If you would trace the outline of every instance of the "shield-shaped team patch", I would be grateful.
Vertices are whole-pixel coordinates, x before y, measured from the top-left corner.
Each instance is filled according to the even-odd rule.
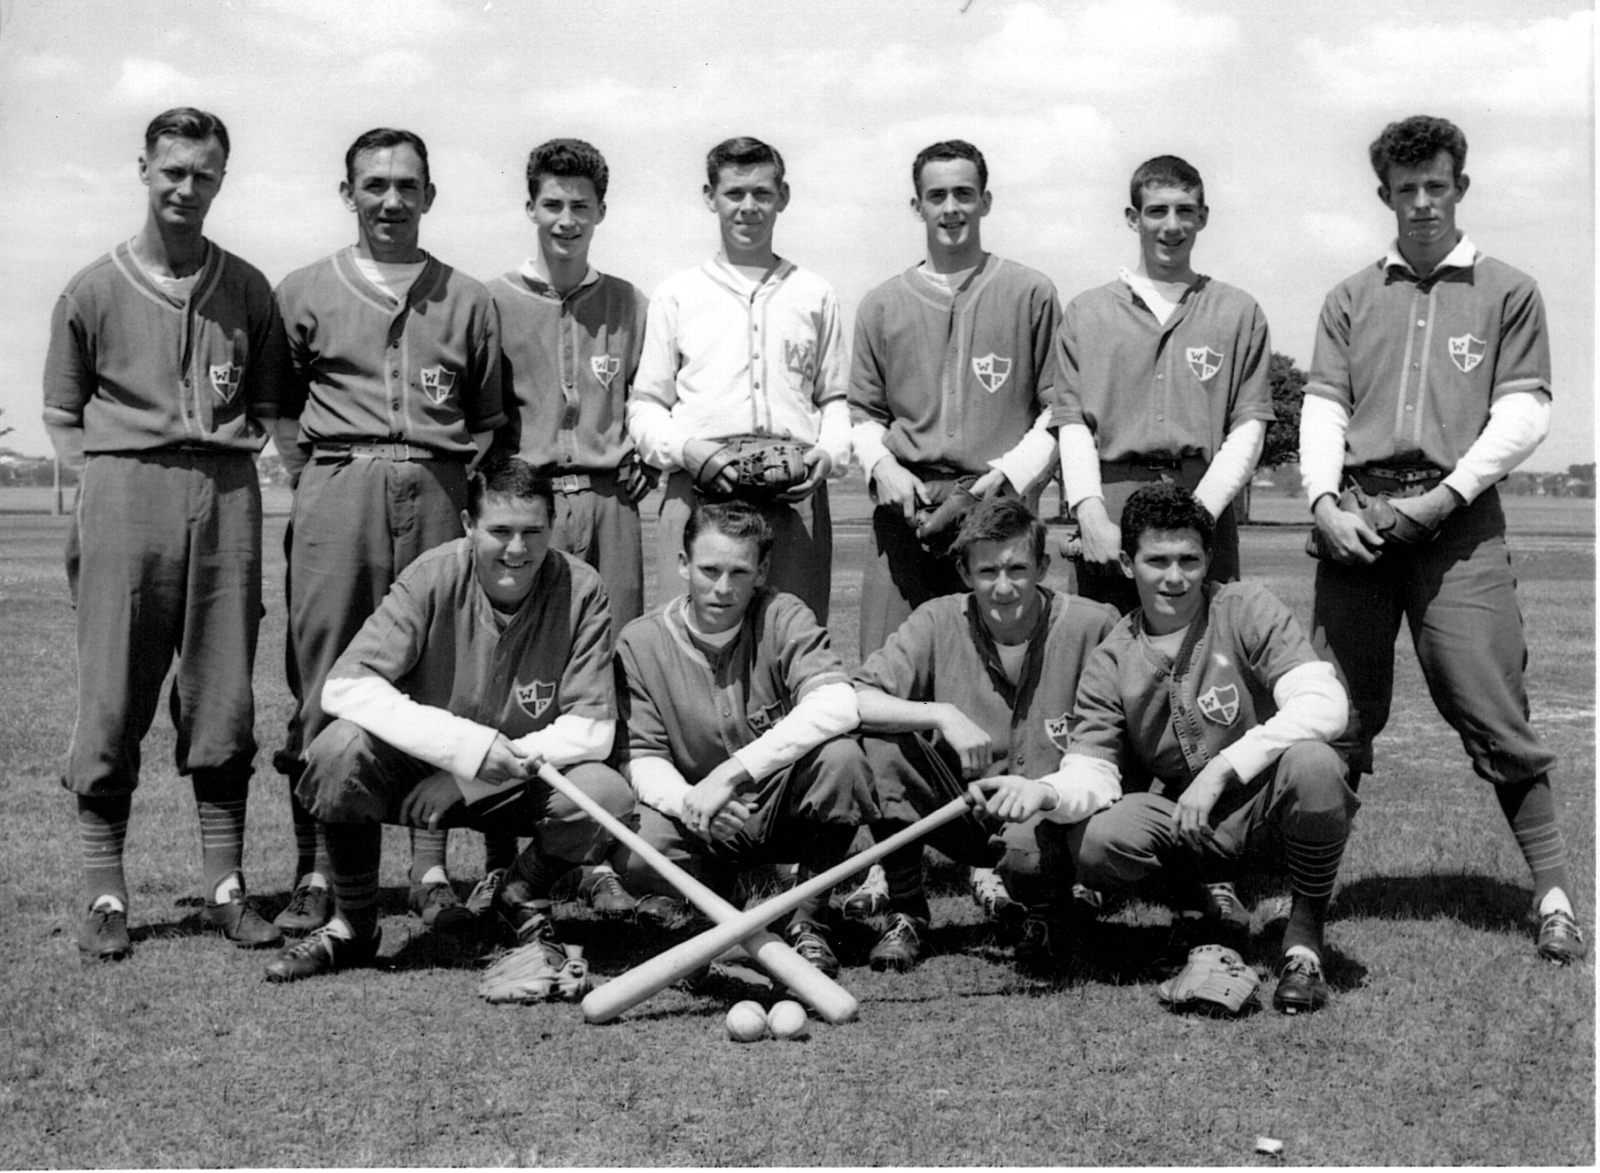
[[[1206,346],[1186,348],[1186,361],[1199,381],[1206,382],[1213,378],[1219,371],[1225,355]]]
[[[242,379],[242,368],[232,362],[220,364],[209,364],[210,381],[214,391],[225,403],[231,402],[238,390]]]
[[[1240,696],[1237,684],[1215,685],[1197,698],[1200,711],[1203,716],[1214,723],[1222,725],[1231,725],[1238,716],[1240,704]]]
[[[612,380],[620,370],[620,358],[610,355],[591,355],[590,363],[593,376],[603,385],[609,387]]]
[[[556,691],[556,683],[535,681],[528,685],[516,684],[513,689],[519,706],[531,717],[537,719],[547,710],[554,698]]]
[[[1012,369],[1012,359],[999,356],[992,352],[980,357],[975,357],[971,360],[973,372],[982,386],[991,394],[996,393],[1007,381]]]
[[[1485,355],[1486,341],[1469,334],[1448,338],[1448,349],[1451,360],[1464,373],[1469,373],[1481,363]]]
[[[782,701],[776,701],[771,705],[753,708],[747,711],[747,717],[751,730],[758,734],[766,732],[784,716],[784,706]]]
[[[1064,752],[1069,750],[1070,715],[1065,713],[1055,718],[1047,718],[1045,722],[1046,732],[1053,744]]]
[[[430,401],[436,405],[443,405],[450,395],[456,377],[455,372],[441,366],[422,368],[420,373],[423,392]]]

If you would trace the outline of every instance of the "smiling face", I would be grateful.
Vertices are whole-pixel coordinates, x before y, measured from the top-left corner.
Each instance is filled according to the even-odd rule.
[[[760,559],[758,542],[754,539],[731,537],[713,528],[706,528],[696,535],[689,553],[679,553],[679,573],[688,586],[688,599],[695,628],[709,635],[729,631],[741,623],[755,593],[766,581],[768,567],[766,561]]]
[[[537,231],[539,247],[547,263],[585,263],[594,228],[604,220],[605,204],[597,197],[593,181],[586,177],[565,177],[545,175],[540,179],[537,197],[528,201],[527,212]]]
[[[1134,581],[1143,611],[1146,628],[1154,635],[1169,634],[1187,627],[1205,603],[1203,583],[1209,562],[1200,534],[1194,529],[1175,530],[1148,529],[1140,535],[1136,554],[1130,559],[1125,552],[1120,556],[1124,573]]]
[[[535,578],[548,552],[550,541],[550,520],[547,502],[541,497],[518,497],[489,493],[480,501],[478,518],[464,511],[462,517],[473,552],[475,572],[479,583],[494,606],[503,611],[514,611],[532,590]]]
[[[958,566],[963,581],[974,594],[981,618],[997,643],[1014,644],[1023,642],[1031,632],[1037,617],[1040,584],[1048,567],[1048,555],[1040,565],[1035,560],[1031,534],[1025,532],[1010,538],[972,542]]]
[[[356,214],[361,244],[374,260],[387,263],[411,263],[422,259],[418,245],[421,217],[429,211],[435,195],[434,186],[426,180],[427,168],[417,150],[408,143],[359,152],[353,160],[351,177],[339,185],[346,206]]]
[[[1440,150],[1429,163],[1418,166],[1390,165],[1386,182],[1378,188],[1378,195],[1395,214],[1397,237],[1403,254],[1410,260],[1421,258],[1433,263],[1441,259],[1457,244],[1456,207],[1465,194],[1469,181],[1466,175],[1455,177],[1453,161],[1448,151]]]
[[[777,167],[769,162],[749,166],[727,164],[720,169],[715,187],[707,185],[703,192],[708,207],[718,216],[724,252],[732,263],[764,263],[772,252],[772,240],[778,216],[786,207],[789,200],[788,183],[777,181]]]
[[[166,135],[158,139],[154,148],[139,155],[139,175],[148,190],[150,215],[166,228],[199,233],[212,202],[218,193],[224,178],[226,155],[219,140],[215,137],[199,140]]]
[[[924,164],[919,179],[917,196],[912,200],[912,209],[924,222],[929,253],[959,254],[981,249],[980,231],[981,220],[990,211],[992,196],[981,188],[977,164],[969,158],[932,159]]]
[[[1207,225],[1208,209],[1200,201],[1200,192],[1173,185],[1147,184],[1142,190],[1141,207],[1125,209],[1128,226],[1139,234],[1144,271],[1156,280],[1187,276],[1190,271],[1192,251],[1199,233]]]

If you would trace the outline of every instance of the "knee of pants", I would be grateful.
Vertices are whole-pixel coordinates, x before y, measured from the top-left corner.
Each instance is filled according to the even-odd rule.
[[[796,780],[804,783],[796,814],[803,818],[853,826],[877,816],[873,792],[873,774],[861,744],[851,737],[838,737],[824,743],[796,764],[795,769],[801,773]]]
[[[1315,828],[1324,835],[1345,829],[1361,803],[1347,783],[1347,767],[1341,755],[1325,742],[1305,741],[1289,746],[1278,761],[1279,780],[1284,792],[1284,817],[1287,823],[1307,829]]]
[[[638,810],[638,834],[647,844],[691,876],[704,882],[708,871],[704,860],[687,846],[685,832],[668,817],[650,807],[639,805]],[[682,896],[675,885],[639,852],[624,844],[612,859],[629,890],[637,894],[653,893],[675,897]]]
[[[1090,888],[1111,890],[1135,885],[1160,869],[1162,852],[1176,840],[1170,820],[1174,804],[1167,800],[1144,793],[1125,796],[1106,810],[1093,816],[1083,824],[1076,859],[1077,879]]]
[[[605,856],[613,841],[612,835],[569,799],[557,792],[552,792],[544,819],[534,827],[534,836],[543,854],[573,863],[597,863]],[[569,768],[563,773],[571,782],[616,818],[634,825],[634,796],[626,781],[616,771],[601,763],[585,762]]]
[[[347,720],[337,719],[322,731],[306,750],[306,765],[295,785],[295,793],[306,810],[319,822],[333,823],[383,822],[390,804],[372,777],[374,739],[367,731]]]

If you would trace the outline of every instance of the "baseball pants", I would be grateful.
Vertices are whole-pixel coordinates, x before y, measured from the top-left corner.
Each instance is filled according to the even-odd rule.
[[[551,477],[557,483],[551,547],[572,555],[595,569],[600,575],[610,600],[613,627],[616,632],[642,613],[644,596],[640,517],[638,507],[610,474],[588,474],[589,487],[564,492],[559,486],[560,476]],[[678,583],[675,561],[672,583]]]

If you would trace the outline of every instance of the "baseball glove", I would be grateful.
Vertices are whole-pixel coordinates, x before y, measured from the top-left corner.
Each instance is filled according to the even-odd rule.
[[[1224,945],[1201,945],[1190,951],[1185,967],[1177,976],[1161,984],[1157,991],[1159,999],[1175,1011],[1193,1010],[1213,1014],[1237,1015],[1248,1004],[1253,1004],[1260,979],[1253,969],[1245,965],[1238,953]]]
[[[779,437],[755,435],[729,437],[723,447],[706,459],[694,474],[695,489],[702,495],[712,499],[738,498],[752,500],[769,500],[805,482],[811,473],[804,459],[809,447],[799,442]],[[731,466],[735,473],[735,486],[731,493],[725,492],[718,482],[723,472]]]
[[[926,483],[928,499],[918,507],[915,515],[916,535],[919,542],[928,553],[938,555],[948,553],[958,534],[961,522],[979,500],[969,490],[978,478],[973,475],[951,481]]]
[[[1358,485],[1352,485],[1339,495],[1337,503],[1340,510],[1359,516],[1383,541],[1385,545],[1409,546],[1425,544],[1436,536],[1437,530],[1426,527],[1395,506],[1387,495],[1368,496]],[[1307,553],[1316,558],[1328,558],[1329,552],[1323,542],[1321,531],[1313,525],[1306,544]]]
[[[537,939],[505,954],[486,970],[478,986],[478,994],[491,1003],[531,1003],[550,1000],[579,1001],[592,986],[587,963],[579,946],[559,946]]]
[[[659,480],[660,470],[638,459],[636,454],[630,453],[617,468],[617,482],[635,505],[655,488]]]

